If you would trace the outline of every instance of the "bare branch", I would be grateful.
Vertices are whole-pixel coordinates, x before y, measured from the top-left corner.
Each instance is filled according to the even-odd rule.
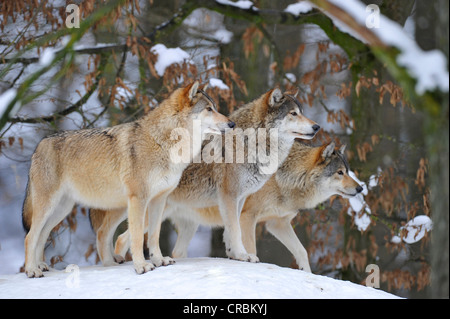
[[[53,115],[38,117],[30,118],[18,117],[10,118],[7,122],[16,123],[29,123],[33,124],[47,122],[51,122],[57,119],[65,116],[71,113],[79,110],[87,101],[93,93],[97,88],[97,81],[83,97],[71,106],[61,111],[51,114]]]

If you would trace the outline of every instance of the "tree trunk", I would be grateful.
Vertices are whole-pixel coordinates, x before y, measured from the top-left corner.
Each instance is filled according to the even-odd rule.
[[[430,172],[432,219],[433,221],[431,262],[432,266],[432,284],[431,289],[433,298],[449,298],[449,96],[447,92],[442,99],[442,109],[440,121],[442,122],[439,128],[433,132],[426,142],[428,148]],[[445,53],[448,60],[449,54],[449,19],[448,14],[449,6],[449,2],[445,0],[438,0],[435,7],[431,9],[436,11],[435,16],[438,22],[435,26],[436,46]],[[436,125],[436,119],[428,119],[428,127]]]

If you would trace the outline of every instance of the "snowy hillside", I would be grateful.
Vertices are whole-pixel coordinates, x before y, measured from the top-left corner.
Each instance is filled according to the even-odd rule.
[[[23,273],[12,275],[6,275],[0,276],[0,298],[186,298],[230,298],[234,299],[245,298],[386,298],[399,298],[396,296],[373,288],[369,288],[346,281],[342,281],[297,270],[264,263],[253,264],[218,258],[191,258],[177,260],[175,265],[160,267],[153,271],[142,275],[136,275],[131,262],[113,267],[92,266],[79,268],[75,266],[64,271],[52,271],[45,273],[45,278],[35,279],[28,279]]]

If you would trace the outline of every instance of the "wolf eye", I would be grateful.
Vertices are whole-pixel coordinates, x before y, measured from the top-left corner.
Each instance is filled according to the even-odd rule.
[[[211,107],[207,107],[206,110],[210,112],[212,111],[212,108]]]
[[[290,113],[292,116],[297,116],[298,115],[297,112],[294,111]]]
[[[341,170],[340,169],[337,173],[340,175],[344,175],[343,171]]]

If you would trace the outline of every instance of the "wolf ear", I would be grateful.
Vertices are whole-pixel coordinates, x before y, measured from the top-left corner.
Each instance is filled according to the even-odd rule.
[[[339,151],[341,155],[345,155],[344,154],[346,148],[346,145],[344,144],[340,147]]]
[[[190,89],[189,90],[188,97],[191,101],[196,95],[199,87],[199,82],[197,81],[195,81],[192,85]]]
[[[209,83],[205,83],[203,86],[202,88],[201,86],[201,90],[205,91],[205,93],[209,85]]]
[[[325,160],[331,156],[334,151],[335,147],[335,144],[333,140],[332,142],[325,147],[322,152],[322,159]]]
[[[279,88],[275,88],[270,94],[269,99],[269,105],[270,107],[274,107],[276,104],[280,103],[283,97],[283,95],[280,89]]]

